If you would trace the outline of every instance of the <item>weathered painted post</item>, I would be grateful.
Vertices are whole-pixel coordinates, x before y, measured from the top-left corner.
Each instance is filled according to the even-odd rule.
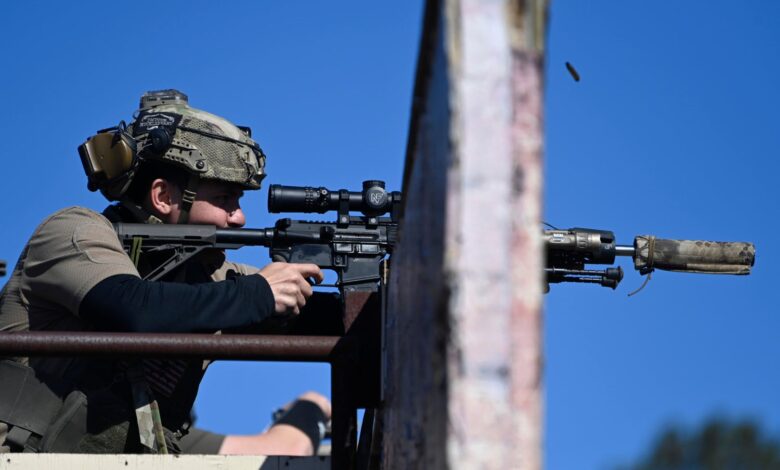
[[[391,269],[389,309],[386,317],[383,359],[384,415],[383,468],[421,468],[541,469],[542,424],[541,339],[542,257],[540,239],[543,125],[542,110],[544,47],[547,0],[431,0],[427,2],[418,65],[404,179],[405,204],[400,238]]]

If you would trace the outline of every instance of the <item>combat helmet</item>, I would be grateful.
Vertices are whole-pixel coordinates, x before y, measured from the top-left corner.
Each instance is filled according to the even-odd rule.
[[[141,98],[139,108],[129,126],[122,122],[117,126],[99,131],[78,148],[88,180],[88,188],[92,191],[99,190],[110,201],[123,201],[138,169],[147,161],[161,161],[182,169],[189,175],[183,197],[181,223],[185,223],[200,180],[213,180],[237,184],[248,190],[259,189],[264,176],[265,156],[261,148],[251,137],[251,130],[247,127],[239,127],[221,117],[189,106],[188,97],[176,89],[146,92]]]

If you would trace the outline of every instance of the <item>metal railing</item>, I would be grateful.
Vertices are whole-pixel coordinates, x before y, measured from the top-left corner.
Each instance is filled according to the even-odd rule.
[[[153,333],[106,333],[84,332],[21,332],[0,334],[0,356],[94,356],[103,355],[137,357],[279,361],[318,362],[330,362],[335,348],[341,337],[335,336],[232,335]]]
[[[25,331],[0,333],[0,357],[57,356],[95,356],[171,358],[190,359],[322,362],[331,364],[332,418],[333,422],[332,443],[332,468],[346,469],[355,468],[356,448],[356,419],[359,403],[360,384],[355,383],[360,379],[355,374],[356,365],[363,359],[360,353],[360,342],[356,336],[316,336],[282,335],[157,333],[137,333]]]

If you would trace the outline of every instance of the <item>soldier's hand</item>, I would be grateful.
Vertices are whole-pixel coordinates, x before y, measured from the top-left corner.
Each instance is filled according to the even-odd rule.
[[[300,313],[301,308],[306,304],[306,299],[312,295],[313,291],[308,279],[312,278],[317,284],[323,281],[324,275],[318,266],[314,264],[306,264],[274,262],[261,269],[259,274],[263,276],[269,284],[274,296],[276,313],[283,314],[292,313],[296,315]]]

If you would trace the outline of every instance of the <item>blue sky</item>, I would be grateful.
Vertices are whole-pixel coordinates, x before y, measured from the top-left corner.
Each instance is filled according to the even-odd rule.
[[[642,280],[632,269],[616,292],[591,286],[557,285],[547,297],[545,317],[546,459],[548,469],[603,469],[636,458],[662,427],[675,421],[692,427],[715,414],[753,418],[775,435],[780,435],[778,310],[772,268],[780,263],[776,245],[778,152],[780,3],[769,1],[584,2],[557,0],[551,6],[546,85],[546,220],[559,227],[580,226],[614,230],[620,243],[630,244],[637,233],[676,238],[753,241],[759,253],[751,277],[698,276],[658,272],[642,294],[626,297]],[[7,220],[0,232],[0,258],[13,263],[29,235],[44,216],[68,204],[103,208],[102,196],[88,192],[75,148],[94,131],[129,119],[143,90],[174,87],[189,93],[191,104],[252,127],[269,158],[267,183],[320,185],[356,189],[364,179],[384,178],[392,190],[400,187],[422,10],[419,0],[380,5],[367,2],[138,2],[124,9],[100,3],[5,2],[0,5],[0,51],[5,63],[0,77],[2,162],[0,194]],[[201,425],[223,432],[256,432],[267,424],[271,410],[306,389],[328,390],[328,369],[321,365],[217,363],[208,374],[196,407]],[[265,189],[244,199],[250,227],[270,226],[276,218],[265,213]],[[245,249],[233,258],[260,265],[268,259],[265,250]],[[583,79],[574,83],[563,65],[572,62]]]

